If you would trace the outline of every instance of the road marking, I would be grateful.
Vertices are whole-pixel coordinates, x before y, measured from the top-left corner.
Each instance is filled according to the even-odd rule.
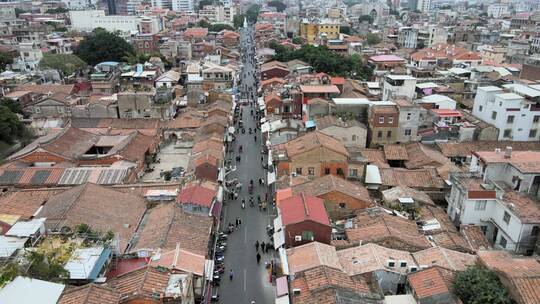
[[[244,240],[246,244],[247,242],[247,229],[244,229],[245,233],[245,240]]]
[[[244,269],[244,292],[246,291],[247,283],[247,278],[246,269]]]

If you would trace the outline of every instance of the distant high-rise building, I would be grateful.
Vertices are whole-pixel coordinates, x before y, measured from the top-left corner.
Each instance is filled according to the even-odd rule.
[[[108,15],[116,15],[117,13],[116,4],[116,0],[108,0],[106,1],[107,3]]]
[[[172,0],[172,8],[174,11],[183,12],[193,12],[194,10],[194,1],[192,0]]]
[[[408,3],[407,1],[408,6],[407,6],[411,12],[412,11],[417,10],[418,2],[418,0],[408,0]]]

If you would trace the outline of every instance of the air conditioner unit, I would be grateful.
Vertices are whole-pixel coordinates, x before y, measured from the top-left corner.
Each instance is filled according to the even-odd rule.
[[[296,236],[295,237],[295,241],[299,242],[302,241],[302,236],[298,235]]]

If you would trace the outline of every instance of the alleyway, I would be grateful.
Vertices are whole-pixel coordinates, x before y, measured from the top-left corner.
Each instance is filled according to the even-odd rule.
[[[267,163],[266,155],[261,154],[262,146],[260,128],[254,134],[249,134],[249,128],[255,129],[256,120],[251,111],[255,112],[257,108],[256,100],[250,98],[250,103],[246,105],[239,105],[243,110],[242,120],[245,134],[239,131],[231,150],[226,156],[236,167],[236,171],[229,174],[226,178],[228,180],[236,178],[243,185],[241,189],[237,200],[227,200],[223,212],[222,227],[226,227],[228,223],[235,223],[236,219],[240,218],[242,222],[239,228],[228,236],[228,246],[225,256],[225,271],[219,289],[220,303],[233,304],[250,303],[254,300],[256,304],[274,303],[274,286],[269,281],[270,277],[268,271],[265,267],[265,263],[273,258],[274,249],[263,254],[260,247],[261,261],[257,265],[255,245],[256,241],[268,243],[270,239],[266,233],[266,228],[273,220],[270,208],[266,211],[260,210],[257,201],[258,195],[264,200],[267,189],[266,184],[259,185],[259,178],[266,178],[266,173],[262,166],[262,160]],[[241,42],[244,58],[240,89],[244,92],[244,87],[253,92],[257,91],[255,76],[256,72],[256,63],[254,59],[253,36],[252,27],[241,31]],[[248,189],[251,179],[254,183],[253,194],[249,194]],[[229,272],[232,268],[234,272],[234,279],[229,281]],[[250,207],[249,200],[252,196],[254,200],[254,207]],[[245,210],[241,208],[241,204],[243,198],[246,202]],[[243,152],[239,153],[239,146],[243,146]],[[235,161],[240,154],[240,162]],[[257,140],[253,139],[256,134]],[[239,129],[237,124],[235,128]]]

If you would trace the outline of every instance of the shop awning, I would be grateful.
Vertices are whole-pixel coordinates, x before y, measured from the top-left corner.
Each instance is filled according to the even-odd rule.
[[[278,231],[273,234],[274,248],[277,249],[281,247],[285,244],[285,234],[283,230],[279,230],[281,231]]]
[[[281,217],[279,214],[274,220],[274,227],[275,231],[278,231],[282,229],[282,222]]]

